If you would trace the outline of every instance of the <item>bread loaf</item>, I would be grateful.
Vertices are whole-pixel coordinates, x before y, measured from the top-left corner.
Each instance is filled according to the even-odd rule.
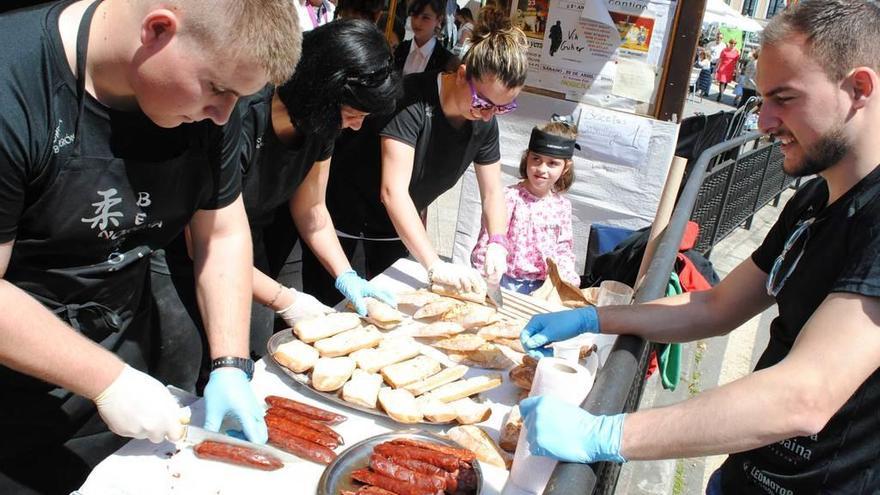
[[[349,357],[336,357],[334,358],[320,358],[316,363],[312,372],[312,386],[317,390],[327,392],[337,390],[343,386],[352,375],[356,365],[354,360]]]
[[[300,340],[307,343],[311,343],[337,334],[354,328],[360,325],[360,319],[358,315],[354,313],[330,313],[330,314],[302,320],[295,323],[293,327],[294,332]]]
[[[429,391],[446,384],[456,381],[465,375],[468,370],[468,366],[459,365],[444,369],[437,373],[419,381],[405,386],[404,388],[409,391],[415,396],[419,396]]]
[[[371,326],[366,328],[360,327],[345,331],[328,338],[320,340],[314,343],[314,347],[318,350],[323,357],[335,357],[344,356],[361,349],[376,347],[382,340],[384,335]]]
[[[381,372],[386,382],[395,388],[399,388],[423,379],[440,371],[440,363],[434,359],[427,356],[418,356],[412,359],[382,368]]]
[[[342,399],[348,402],[366,407],[376,409],[378,394],[383,382],[381,375],[374,373],[369,373],[360,369],[355,369],[351,379],[343,386],[342,393]]]
[[[502,382],[502,376],[498,374],[478,376],[444,385],[430,392],[431,396],[444,402],[450,402],[500,386]]]
[[[371,373],[377,372],[381,369],[390,365],[401,362],[416,356],[420,353],[420,347],[418,343],[411,339],[386,339],[375,349],[365,349],[354,352],[349,356],[355,359],[359,368]]]
[[[278,346],[273,356],[278,363],[297,373],[302,373],[311,369],[320,357],[318,351],[311,346],[299,340],[294,339]]]
[[[402,423],[416,423],[422,421],[423,416],[414,396],[404,389],[394,389],[383,387],[378,394],[378,400],[385,412],[393,419]]]

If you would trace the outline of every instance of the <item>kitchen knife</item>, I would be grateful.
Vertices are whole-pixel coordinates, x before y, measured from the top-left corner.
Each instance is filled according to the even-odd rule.
[[[297,462],[303,462],[303,459],[284,451],[269,445],[262,445],[254,443],[232,436],[208,430],[192,425],[186,425],[184,436],[178,443],[182,443],[188,446],[194,446],[204,441],[212,441],[245,447],[259,451],[263,453],[277,458],[286,464]]]
[[[487,295],[494,305],[499,309],[503,307],[503,302],[502,293],[500,288],[500,284],[492,284],[487,281]]]

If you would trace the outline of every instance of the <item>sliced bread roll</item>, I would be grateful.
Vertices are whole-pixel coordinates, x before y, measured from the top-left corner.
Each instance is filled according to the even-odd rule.
[[[522,331],[526,324],[526,322],[522,320],[516,320],[514,321],[501,321],[483,327],[478,331],[478,335],[489,341],[493,341],[497,339],[519,339]]]
[[[440,321],[436,321],[429,324],[423,325],[415,329],[412,333],[412,337],[447,337],[458,334],[464,331],[464,327],[457,323]]]
[[[445,369],[424,379],[405,386],[404,388],[409,391],[415,396],[419,396],[436,388],[459,379],[465,375],[469,368],[462,365],[457,365]]]
[[[489,404],[479,403],[470,398],[462,398],[447,404],[455,410],[456,416],[456,420],[461,424],[476,424],[488,420],[492,413],[491,408]]]
[[[344,356],[361,349],[376,347],[382,340],[384,336],[374,327],[370,326],[365,328],[360,327],[345,331],[328,338],[320,340],[314,343],[314,347],[318,350],[323,357],[335,357]]]
[[[431,396],[444,402],[450,402],[492,389],[501,385],[503,377],[499,374],[491,374],[478,376],[444,385],[430,392]]]
[[[414,310],[420,308],[428,303],[440,300],[442,296],[439,295],[426,290],[415,290],[417,291],[406,292],[397,294],[396,296],[398,307],[410,308]]]
[[[362,406],[375,409],[379,391],[382,385],[383,379],[378,373],[369,373],[360,369],[355,369],[351,379],[343,386],[342,393],[342,397],[345,401]]]
[[[511,453],[515,452],[523,422],[518,405],[514,405],[511,409],[509,414],[502,427],[500,435],[499,446],[504,450]]]
[[[395,388],[400,388],[406,385],[419,381],[440,371],[441,366],[439,362],[432,358],[427,356],[418,356],[412,359],[382,368],[381,372],[386,382]]]
[[[431,291],[438,294],[480,304],[485,303],[487,294],[486,286],[484,284],[479,290],[474,292],[470,291],[462,291],[455,287],[441,283],[436,282],[431,284]]]
[[[453,406],[426,396],[423,396],[416,399],[416,401],[424,418],[430,421],[438,423],[445,423],[456,419],[458,413]]]
[[[400,324],[404,317],[400,311],[381,301],[371,298],[366,298],[367,310],[367,320],[382,329],[390,329],[395,327]]]
[[[416,423],[422,421],[423,416],[414,396],[404,389],[394,389],[383,387],[378,394],[378,400],[382,407],[389,416],[396,421],[403,423]]]
[[[293,327],[294,332],[300,340],[307,343],[311,343],[337,334],[354,328],[360,326],[360,317],[355,313],[329,313],[331,314],[301,320],[295,323]]]
[[[458,306],[462,306],[466,303],[453,299],[447,298],[442,298],[442,299],[428,303],[423,306],[413,314],[413,317],[417,319],[428,319],[438,317]]]
[[[442,339],[431,343],[430,345],[435,348],[447,351],[462,353],[477,350],[487,342],[482,337],[472,334],[459,334],[454,336]]]
[[[302,373],[311,369],[320,357],[318,351],[313,347],[297,339],[279,345],[273,356],[278,363],[297,373]]]
[[[356,365],[354,360],[349,357],[337,357],[333,358],[320,358],[316,363],[313,369],[311,378],[313,387],[317,390],[327,392],[338,390],[347,382],[352,375]]]
[[[482,327],[500,321],[500,317],[495,309],[490,307],[473,304],[466,304],[456,307],[448,311],[441,316],[441,320],[458,323],[467,330]]]
[[[505,452],[501,450],[498,446],[486,432],[480,428],[472,425],[464,425],[455,427],[447,431],[446,436],[460,445],[476,454],[478,460],[506,469],[508,469],[512,461],[511,456]]]
[[[353,352],[350,356],[355,359],[359,368],[371,373],[377,372],[383,368],[409,359],[417,356],[420,352],[420,344],[409,338],[404,339],[386,339],[375,349],[364,349]]]

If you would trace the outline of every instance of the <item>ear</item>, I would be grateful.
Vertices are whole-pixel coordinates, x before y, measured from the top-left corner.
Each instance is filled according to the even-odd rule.
[[[847,78],[846,84],[849,85],[849,90],[853,98],[853,104],[854,108],[859,109],[865,107],[872,96],[877,97],[873,93],[880,81],[877,72],[868,67],[856,67]]]
[[[466,80],[467,75],[466,74],[466,68],[465,64],[460,64],[457,70],[456,69],[457,80],[458,84],[464,84]]]
[[[146,46],[166,43],[179,31],[179,20],[175,13],[167,9],[158,9],[150,11],[144,18],[141,27],[141,43]]]

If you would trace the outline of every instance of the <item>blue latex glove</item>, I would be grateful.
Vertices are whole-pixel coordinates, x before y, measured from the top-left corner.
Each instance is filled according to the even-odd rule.
[[[596,308],[592,305],[583,308],[536,315],[532,317],[521,333],[520,340],[527,353],[537,359],[550,354],[549,350],[543,347],[550,343],[567,340],[583,333],[599,333],[599,322]]]
[[[549,457],[566,462],[589,463],[607,461],[622,463],[626,461],[620,452],[623,424],[625,414],[609,416],[595,416],[580,408],[553,397],[543,397],[539,396],[526,399],[520,402],[520,409],[530,448],[531,454]]]
[[[248,439],[252,442],[260,444],[266,443],[268,436],[267,428],[264,419],[265,412],[254,394],[246,375],[242,370],[230,367],[216,369],[211,372],[208,383],[204,391],[204,396],[206,404],[206,416],[204,428],[213,431],[218,431],[225,416],[230,413],[238,420]]]
[[[361,277],[353,270],[349,270],[336,277],[335,286],[352,304],[355,308],[356,312],[361,316],[366,316],[367,312],[367,306],[364,298],[369,297],[379,300],[394,307],[397,306],[395,296],[388,291],[379,289]]]

